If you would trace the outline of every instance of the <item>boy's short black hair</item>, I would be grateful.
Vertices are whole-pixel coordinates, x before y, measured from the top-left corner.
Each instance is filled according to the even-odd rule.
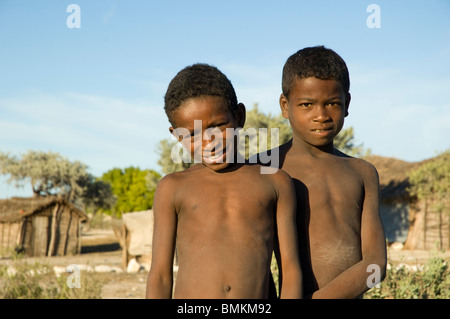
[[[165,102],[164,108],[170,122],[173,126],[172,119],[173,112],[184,102],[191,98],[203,96],[216,96],[223,97],[229,110],[235,115],[237,111],[237,99],[235,91],[229,79],[219,70],[215,67],[207,64],[198,63],[186,67],[177,73],[170,83],[164,98]]]
[[[349,93],[350,85],[349,73],[345,61],[334,51],[323,46],[317,46],[313,47],[308,47],[298,51],[288,58],[283,68],[282,81],[282,87],[283,95],[288,99],[292,85],[296,79],[302,79],[310,77],[315,77],[322,80],[335,80],[341,83],[344,93]]]

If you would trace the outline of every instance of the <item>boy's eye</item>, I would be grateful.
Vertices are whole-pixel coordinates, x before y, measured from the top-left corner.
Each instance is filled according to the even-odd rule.
[[[341,104],[341,103],[336,101],[334,102],[329,102],[328,105],[331,106],[340,106]]]
[[[211,129],[220,131],[226,127],[227,125],[227,123],[220,123],[215,125],[209,128],[211,128]]]
[[[302,103],[300,103],[299,106],[304,107],[309,107],[313,104],[312,103],[306,102]]]
[[[183,136],[183,139],[190,139],[194,138],[195,134],[195,132],[189,132],[189,134],[185,134],[187,135]]]

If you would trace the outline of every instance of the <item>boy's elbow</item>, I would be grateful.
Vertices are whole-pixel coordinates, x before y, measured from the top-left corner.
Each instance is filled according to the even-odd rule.
[[[148,299],[170,299],[172,290],[173,282],[173,278],[172,274],[162,273],[153,273],[150,271],[147,282],[146,297]]]

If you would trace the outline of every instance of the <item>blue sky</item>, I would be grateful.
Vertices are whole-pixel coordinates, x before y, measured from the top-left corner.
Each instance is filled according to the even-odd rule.
[[[29,150],[52,151],[87,164],[94,175],[98,176],[115,167],[124,168],[130,166],[160,170],[156,148],[159,141],[169,137],[169,125],[163,110],[163,97],[169,81],[183,67],[198,62],[213,64],[223,71],[234,84],[239,99],[249,109],[258,102],[261,112],[279,114],[278,100],[281,90],[281,70],[287,58],[301,48],[322,44],[338,52],[346,61],[350,71],[352,100],[345,127],[354,126],[356,140],[376,154],[415,162],[432,156],[450,147],[450,1],[379,1],[375,0],[343,1],[252,1],[116,1],[112,0],[94,1],[16,1],[0,0],[0,151],[19,155]],[[65,10],[72,2],[80,6],[81,28],[67,28],[66,19],[71,15]],[[371,13],[366,10],[371,3],[380,7],[381,28],[368,28],[366,21]],[[6,184],[3,177],[0,181],[0,198],[16,195],[31,195],[28,189],[19,190]]]

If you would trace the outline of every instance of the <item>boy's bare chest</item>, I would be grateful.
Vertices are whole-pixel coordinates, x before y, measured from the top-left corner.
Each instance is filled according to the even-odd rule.
[[[201,246],[203,241],[215,240],[217,238],[233,238],[244,242],[258,240],[264,241],[271,238],[276,204],[276,200],[273,189],[262,183],[250,178],[245,179],[246,178],[225,178],[221,180],[210,181],[202,179],[202,184],[198,181],[187,184],[185,188],[177,193],[178,237],[193,247],[197,244]],[[222,244],[233,245],[226,240],[222,240]]]
[[[274,208],[276,197],[272,187],[268,184],[245,175],[237,175],[230,177],[211,179],[206,178],[200,179],[193,179],[182,189],[177,193],[176,197],[178,204],[179,212],[190,213],[209,211],[223,211],[236,212],[244,210],[248,212],[257,211],[263,211]]]
[[[337,161],[327,162],[312,162],[290,161],[282,168],[289,173],[294,180],[298,197],[308,201],[308,205],[311,210],[339,213],[340,212],[347,213],[351,211],[360,212],[364,194],[364,186],[361,178],[357,171],[350,165],[344,161]]]

